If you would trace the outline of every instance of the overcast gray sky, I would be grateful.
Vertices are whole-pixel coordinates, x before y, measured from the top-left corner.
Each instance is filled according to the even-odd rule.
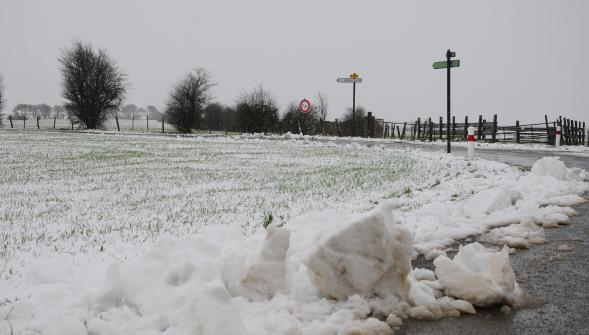
[[[281,107],[305,97],[313,98],[319,90],[330,99],[330,119],[340,116],[345,108],[351,105],[351,85],[336,83],[336,79],[355,71],[365,79],[357,90],[357,102],[380,117],[393,121],[413,120],[418,116],[436,118],[445,114],[445,70],[432,70],[432,62],[443,59],[447,47],[455,51],[462,64],[452,75],[453,111],[457,117],[499,114],[499,121],[542,121],[545,113],[552,119],[558,115],[589,121],[589,1],[447,1],[388,1],[306,0],[192,1],[54,0],[50,1],[0,0],[0,71],[3,75],[8,110],[18,103],[62,103],[61,82],[57,59],[61,49],[71,45],[72,40],[78,39],[106,49],[129,76],[130,87],[127,102],[143,106],[149,103],[163,109],[167,94],[176,81],[192,68],[202,66],[210,71],[218,85],[214,87],[214,94],[219,102],[232,105],[240,95],[261,84],[275,96]]]

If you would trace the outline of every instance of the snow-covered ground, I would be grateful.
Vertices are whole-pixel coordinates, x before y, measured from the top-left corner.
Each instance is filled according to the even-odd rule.
[[[518,151],[518,150],[529,151],[542,151],[553,152],[556,154],[572,154],[589,157],[589,146],[577,145],[562,145],[558,147],[552,145],[533,143],[503,143],[475,142],[475,148],[499,150]],[[424,145],[430,145],[445,146],[447,142],[438,140],[430,142],[426,141],[420,142],[402,140],[394,140],[403,143],[418,143]],[[459,142],[453,142],[452,145],[465,148],[468,146],[467,142],[463,141]]]
[[[550,152],[556,155],[561,154],[570,154],[585,157],[589,157],[589,146],[577,145],[568,146],[564,145],[557,147],[545,144],[525,143],[503,143],[475,142],[475,148],[486,149],[512,151],[531,151]],[[243,138],[283,139],[300,140],[312,140],[335,141],[349,140],[351,141],[376,143],[380,142],[397,143],[403,143],[413,145],[436,146],[447,146],[445,141],[436,140],[431,142],[427,141],[413,141],[396,139],[370,138],[361,138],[322,136],[294,134],[287,133],[283,135],[243,134]],[[468,143],[464,141],[453,141],[452,146],[457,147],[466,148]]]
[[[256,138],[186,138],[0,131],[0,255],[3,266],[0,275],[0,326],[0,332],[38,334],[387,334],[406,317],[431,319],[475,312],[473,306],[516,305],[522,294],[509,263],[509,248],[490,250],[476,243],[465,246],[451,259],[445,255],[455,241],[474,234],[499,246],[523,247],[543,241],[543,228],[566,224],[575,211],[568,206],[585,201],[589,193],[589,176],[585,171],[567,168],[556,158],[540,159],[528,173],[504,164],[482,160],[469,161],[450,155],[349,145],[342,146],[306,140],[274,141]],[[421,253],[435,260],[436,272],[411,268],[411,260]]]

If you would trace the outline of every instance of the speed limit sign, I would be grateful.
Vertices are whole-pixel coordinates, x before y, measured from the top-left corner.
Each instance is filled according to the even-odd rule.
[[[309,112],[311,108],[311,104],[309,100],[305,99],[301,100],[301,101],[299,105],[299,108],[302,113],[307,113]]]

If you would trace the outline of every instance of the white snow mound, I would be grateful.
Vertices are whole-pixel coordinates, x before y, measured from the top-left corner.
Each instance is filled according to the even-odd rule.
[[[450,296],[465,300],[477,306],[483,307],[492,306],[498,304],[515,305],[521,297],[522,292],[517,283],[509,259],[509,249],[504,246],[502,250],[498,252],[488,250],[479,243],[473,243],[462,247],[452,260],[445,256],[441,256],[434,260],[435,272],[441,285],[446,293]]]
[[[412,237],[407,228],[401,225],[394,219],[390,205],[386,205],[368,215],[346,225],[342,229],[326,239],[310,256],[307,263],[308,270],[311,280],[321,293],[328,297],[338,299],[344,299],[355,294],[366,296],[377,294],[381,296],[388,296],[392,294],[405,300],[410,289],[410,283],[407,278],[411,270],[411,257],[413,249]]]

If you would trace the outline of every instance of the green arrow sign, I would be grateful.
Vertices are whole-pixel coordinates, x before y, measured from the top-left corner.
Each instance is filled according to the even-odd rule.
[[[435,69],[439,69],[448,68],[448,62],[446,61],[440,61],[438,62],[434,62],[433,64],[433,68]],[[459,67],[460,65],[460,60],[451,60],[450,63],[450,67]]]

